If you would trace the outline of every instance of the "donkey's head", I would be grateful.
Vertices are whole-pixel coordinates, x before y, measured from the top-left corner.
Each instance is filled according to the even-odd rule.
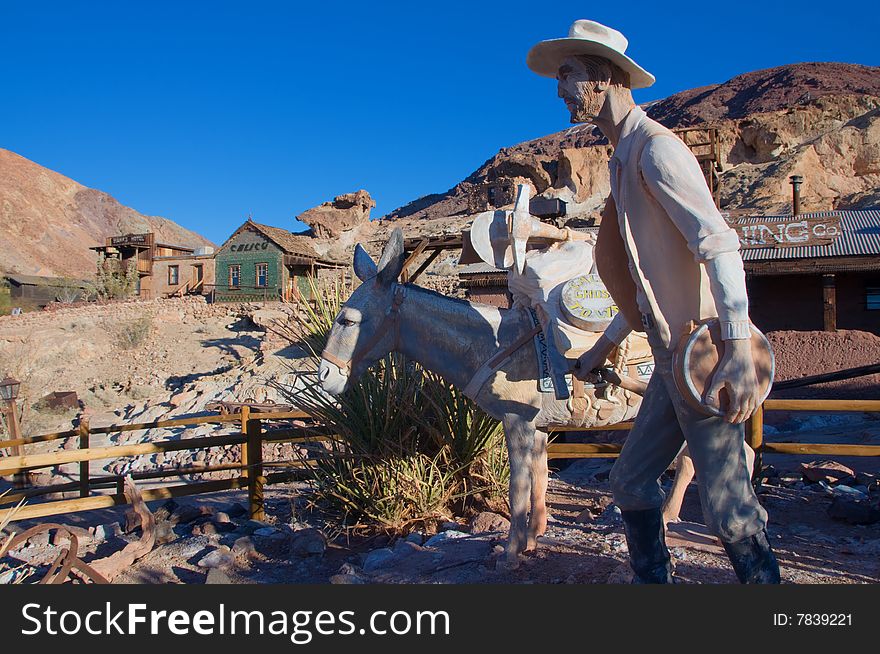
[[[406,290],[396,282],[405,260],[402,230],[394,229],[377,265],[361,246],[357,244],[354,255],[354,272],[362,282],[343,306],[335,320],[328,337],[319,370],[319,377],[324,390],[333,395],[341,393],[374,362],[396,348],[399,330],[399,308]]]

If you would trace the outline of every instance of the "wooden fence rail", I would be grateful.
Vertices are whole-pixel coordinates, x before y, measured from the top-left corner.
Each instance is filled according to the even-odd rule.
[[[80,498],[59,500],[24,506],[15,515],[16,521],[121,505],[128,502],[120,487],[123,475],[90,476],[88,466],[89,461],[164,452],[241,445],[240,460],[233,464],[160,469],[133,473],[132,478],[141,480],[183,476],[223,471],[240,471],[239,475],[233,478],[184,483],[145,490],[141,494],[146,501],[243,488],[247,488],[250,517],[264,520],[264,485],[285,478],[285,473],[264,474],[264,470],[303,468],[303,461],[264,461],[262,447],[265,443],[287,443],[296,444],[331,439],[335,436],[330,429],[319,425],[278,428],[274,422],[309,419],[308,414],[300,411],[271,413],[255,412],[245,405],[237,414],[203,416],[93,428],[84,419],[76,429],[9,441],[0,441],[0,448],[78,437],[80,449],[42,454],[0,457],[0,476],[68,463],[80,463],[80,477],[78,481],[22,491],[3,497],[2,503],[7,504],[49,493],[79,490]],[[870,445],[787,443],[766,443],[763,438],[764,410],[880,412],[880,400],[767,400],[746,425],[746,442],[759,453],[805,454],[851,456],[880,456],[880,446]],[[222,425],[238,425],[238,433],[233,434],[102,447],[90,447],[90,435],[173,427],[186,427],[210,423]],[[548,459],[573,458],[605,458],[618,456],[621,446],[616,444],[552,442],[548,447]],[[631,422],[604,427],[584,429],[561,426],[550,432],[624,430],[632,428]],[[117,493],[94,496],[92,490],[115,487]],[[7,516],[12,509],[0,509],[0,520]]]

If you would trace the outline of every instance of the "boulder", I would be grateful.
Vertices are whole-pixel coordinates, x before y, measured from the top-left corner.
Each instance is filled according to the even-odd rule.
[[[816,461],[801,464],[803,476],[810,481],[815,483],[821,481],[831,484],[841,483],[847,480],[852,480],[855,476],[855,472],[850,468],[838,462],[837,461]]]
[[[349,193],[338,196],[331,202],[326,202],[299,215],[297,219],[311,227],[313,235],[318,238],[337,238],[344,232],[369,222],[370,210],[377,205],[366,190],[359,190],[354,193]]]
[[[219,568],[231,565],[234,561],[234,556],[227,546],[222,546],[213,550],[206,554],[203,558],[199,560],[198,565],[205,568]]]
[[[383,567],[391,561],[394,557],[394,552],[389,548],[380,548],[370,551],[366,556],[363,566],[363,570],[366,572],[373,572]]]
[[[472,519],[470,525],[471,529],[471,533],[475,534],[489,532],[509,531],[510,525],[510,521],[505,517],[493,512],[481,512]]]
[[[307,528],[295,531],[290,540],[290,548],[291,554],[299,556],[310,556],[321,555],[325,552],[327,545],[327,540],[323,533],[319,530],[314,528]]]

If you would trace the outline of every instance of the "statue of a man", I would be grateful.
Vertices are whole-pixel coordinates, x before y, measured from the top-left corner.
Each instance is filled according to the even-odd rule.
[[[633,101],[630,89],[651,86],[655,78],[624,54],[628,41],[620,32],[590,20],[576,20],[566,38],[540,41],[528,54],[527,65],[540,75],[557,79],[558,95],[565,101],[573,123],[592,123],[608,138],[615,151],[610,163],[611,192],[600,228],[596,254],[599,273],[621,311],[615,319],[615,337],[604,339],[580,358],[575,374],[584,378],[604,361],[609,342],[621,338],[620,322],[647,333],[655,361],[654,372],[635,422],[610,476],[614,500],[622,514],[632,567],[638,583],[671,583],[671,561],[665,543],[661,509],[664,497],[658,480],[686,441],[697,472],[703,511],[711,530],[719,537],[741,582],[779,583],[779,570],[766,533],[767,515],[752,489],[743,450],[744,423],[757,407],[759,392],[751,346],[745,279],[737,235],[718,212],[695,157],[678,137],[645,114]],[[672,351],[690,321],[719,317],[725,349],[708,389],[707,403],[720,410],[720,390],[725,389],[729,400],[723,416],[709,416],[688,406],[675,388],[672,370]],[[629,266],[615,271],[603,269],[603,251],[618,253]]]

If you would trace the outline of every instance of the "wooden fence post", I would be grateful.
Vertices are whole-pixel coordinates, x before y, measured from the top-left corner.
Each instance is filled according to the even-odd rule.
[[[79,438],[79,449],[83,450],[90,448],[90,419],[86,414],[80,417],[78,426]],[[79,475],[79,496],[83,498],[90,496],[90,488],[89,471],[90,461],[81,461]]]
[[[247,442],[241,443],[241,463],[242,467],[240,474],[241,481],[246,483],[250,476],[248,450],[248,446]],[[240,408],[240,432],[243,436],[247,436],[247,423],[250,418],[250,407],[245,405]]]
[[[265,520],[264,499],[264,485],[267,479],[263,476],[262,461],[262,430],[261,419],[249,419],[246,423],[246,429],[247,441],[244,448],[248,450],[249,469],[248,474],[248,493],[250,518],[254,520]]]

